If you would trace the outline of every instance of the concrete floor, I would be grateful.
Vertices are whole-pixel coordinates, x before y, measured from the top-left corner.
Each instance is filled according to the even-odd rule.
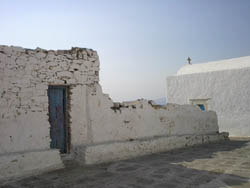
[[[215,144],[205,145],[177,150],[169,152],[151,155],[124,161],[115,162],[107,164],[93,166],[81,167],[71,164],[65,169],[55,171],[7,183],[0,183],[0,188],[34,188],[32,187],[42,188],[57,187],[64,188],[68,187],[73,188],[143,188],[151,187],[158,188],[173,188],[178,187],[183,188],[187,187],[192,188],[200,187],[205,188],[223,188],[227,187],[240,188],[250,188],[250,139],[231,139],[233,140]]]

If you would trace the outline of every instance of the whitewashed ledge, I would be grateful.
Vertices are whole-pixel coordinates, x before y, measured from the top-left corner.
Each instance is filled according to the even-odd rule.
[[[78,155],[76,159],[77,159],[79,163],[86,164],[95,164],[108,162],[122,160],[155,153],[168,151],[170,150],[202,144],[220,142],[228,139],[228,133],[216,133],[218,134],[196,135],[189,135],[167,136],[161,136],[143,139],[139,139],[130,141],[110,142],[79,147],[78,150],[83,150],[77,154],[82,153],[82,155]]]

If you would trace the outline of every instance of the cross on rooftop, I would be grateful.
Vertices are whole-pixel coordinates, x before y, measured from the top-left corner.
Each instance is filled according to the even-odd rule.
[[[189,56],[187,59],[188,64],[191,64],[191,58]]]

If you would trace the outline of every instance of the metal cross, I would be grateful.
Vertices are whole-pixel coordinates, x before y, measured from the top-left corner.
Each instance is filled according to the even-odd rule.
[[[188,64],[191,64],[191,58],[189,56],[187,59]]]

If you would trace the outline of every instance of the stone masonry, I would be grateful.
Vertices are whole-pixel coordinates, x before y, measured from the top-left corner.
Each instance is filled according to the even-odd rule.
[[[63,167],[61,159],[58,151],[50,149],[50,125],[48,119],[48,85],[67,85],[70,89],[72,100],[69,100],[69,119],[71,126],[71,146],[78,142],[82,142],[87,139],[84,135],[86,126],[85,119],[81,119],[84,115],[84,104],[79,105],[80,97],[82,97],[82,88],[91,87],[99,81],[99,59],[97,53],[91,49],[79,48],[73,48],[70,50],[45,50],[38,48],[34,50],[11,46],[0,46],[0,170],[0,178],[12,175],[18,175],[44,169],[59,168]],[[94,94],[94,89],[88,92]],[[79,120],[83,125],[79,126]],[[29,162],[29,166],[25,165]],[[73,128],[78,126],[80,128]]]
[[[26,49],[19,47],[14,47],[0,46],[0,72],[1,90],[0,113],[2,119],[6,119],[15,118],[22,114],[26,114],[29,112],[43,112],[47,113],[48,105],[47,89],[49,84],[54,85],[60,85],[69,84],[72,86],[86,84],[93,84],[99,81],[99,60],[96,51],[88,49],[74,48],[71,50],[60,50],[56,51],[50,50],[48,51],[38,48],[34,50]]]
[[[11,46],[0,46],[0,179],[31,174],[54,169],[63,168],[62,158],[66,157],[74,160],[81,164],[93,164],[125,159],[199,144],[215,142],[226,139],[228,135],[219,133],[216,113],[212,111],[202,112],[198,107],[191,105],[184,105],[168,104],[164,106],[159,106],[150,101],[143,99],[135,101],[119,103],[114,103],[107,94],[103,93],[99,81],[99,58],[96,51],[83,48],[73,48],[69,50],[45,50],[38,48],[34,50]],[[66,132],[68,136],[67,143],[69,150],[63,155],[51,146],[51,125],[49,121],[50,116],[48,90],[50,86],[63,86],[68,88],[67,101],[65,116],[68,121],[61,127],[67,127]]]

